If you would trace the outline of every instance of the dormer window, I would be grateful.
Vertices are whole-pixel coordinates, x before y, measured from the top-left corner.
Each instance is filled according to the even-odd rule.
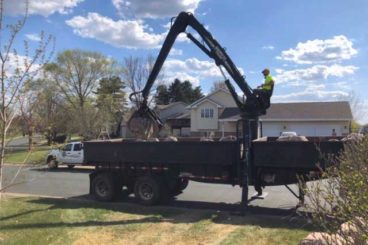
[[[205,108],[201,109],[201,118],[213,118],[214,112],[213,108]]]

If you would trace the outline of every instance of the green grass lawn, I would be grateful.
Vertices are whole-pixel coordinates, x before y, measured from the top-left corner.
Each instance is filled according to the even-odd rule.
[[[98,203],[94,202],[43,198],[17,198],[5,196],[0,203],[0,244],[184,244],[262,244],[266,245],[275,244],[296,244],[310,232],[305,226],[306,222],[290,217],[255,215],[239,216],[224,212],[207,210],[187,209],[163,206],[151,207],[145,207],[131,203]]]
[[[51,149],[46,149],[42,148],[44,149],[36,149],[32,150],[32,151],[28,157],[28,152],[27,150],[19,151],[14,151],[12,152],[10,151],[5,154],[5,163],[12,164],[17,164],[21,163],[30,164],[44,164],[47,154],[50,150]]]

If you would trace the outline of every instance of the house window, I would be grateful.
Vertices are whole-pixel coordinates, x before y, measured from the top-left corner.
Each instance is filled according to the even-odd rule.
[[[201,118],[213,118],[214,112],[213,108],[205,108],[201,109]]]

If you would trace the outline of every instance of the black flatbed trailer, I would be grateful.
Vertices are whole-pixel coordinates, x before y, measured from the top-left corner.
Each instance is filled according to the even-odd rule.
[[[243,147],[242,140],[226,142],[205,142],[195,141],[161,142],[107,141],[90,141],[84,143],[84,155],[86,164],[93,165],[97,168],[90,176],[90,191],[98,200],[111,201],[125,188],[130,193],[134,192],[138,200],[144,204],[155,204],[166,200],[171,196],[179,195],[186,186],[189,180],[194,180],[202,182],[237,185],[248,189],[248,185],[254,185],[257,191],[262,187],[276,185],[285,185],[297,183],[300,176],[307,178],[311,173],[316,174],[325,168],[329,162],[325,160],[331,155],[335,156],[344,147],[341,141],[301,142],[253,141],[249,150]]]

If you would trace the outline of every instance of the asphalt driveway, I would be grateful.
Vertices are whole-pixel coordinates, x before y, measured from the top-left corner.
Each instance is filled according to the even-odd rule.
[[[89,190],[89,173],[93,170],[85,168],[78,168],[70,170],[67,168],[62,167],[56,170],[49,170],[45,167],[23,167],[20,172],[14,183],[19,183],[8,188],[5,192],[68,198],[91,198],[88,196]],[[222,205],[229,207],[238,206],[241,199],[241,188],[228,185],[218,184],[208,184],[191,181],[188,186],[181,195],[179,195],[173,205],[196,205],[201,208],[216,208]],[[268,195],[263,199],[257,199],[250,202],[251,206],[273,209],[288,210],[294,208],[298,201],[284,186],[276,186],[274,187],[268,187],[264,190]],[[5,181],[5,185],[8,185],[19,168],[16,166],[6,165],[4,171]],[[250,187],[250,196],[254,192],[252,187]],[[296,191],[296,186],[290,186]],[[128,198],[128,201],[132,201],[132,198]]]

